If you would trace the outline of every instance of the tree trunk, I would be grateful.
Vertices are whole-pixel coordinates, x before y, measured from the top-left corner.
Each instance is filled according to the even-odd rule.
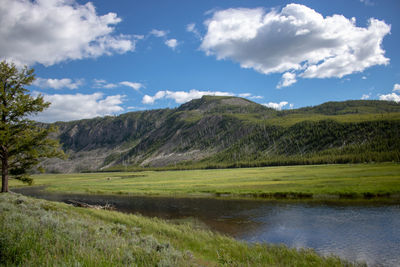
[[[4,156],[2,159],[2,188],[1,192],[7,192],[9,191],[8,186],[8,173],[9,169],[8,160],[8,156]]]

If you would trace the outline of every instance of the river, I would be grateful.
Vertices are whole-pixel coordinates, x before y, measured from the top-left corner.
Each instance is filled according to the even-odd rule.
[[[395,203],[353,202],[278,201],[192,198],[145,197],[125,196],[85,195],[50,193],[35,187],[29,187],[12,190],[27,195],[57,201],[76,200],[90,204],[110,204],[115,206],[117,210],[129,213],[138,213],[152,217],[159,217],[172,220],[190,218],[195,218],[213,230],[232,236],[238,239],[250,242],[264,242],[276,244],[284,244],[290,247],[299,248],[311,248],[323,255],[333,254],[351,261],[364,261],[370,266],[400,266],[400,202]]]

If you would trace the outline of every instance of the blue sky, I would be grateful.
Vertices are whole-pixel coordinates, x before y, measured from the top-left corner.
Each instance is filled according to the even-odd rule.
[[[37,80],[29,89],[35,94],[41,94],[52,103],[51,107],[35,119],[42,121],[72,120],[124,113],[131,111],[179,106],[183,102],[207,94],[240,96],[277,109],[296,108],[320,104],[329,101],[339,101],[351,99],[377,99],[400,102],[400,53],[398,48],[400,32],[400,2],[396,0],[279,1],[269,0],[205,0],[143,1],[121,0],[117,1],[101,0],[92,2],[68,0],[0,0],[1,25],[0,38],[0,58],[35,68]]]

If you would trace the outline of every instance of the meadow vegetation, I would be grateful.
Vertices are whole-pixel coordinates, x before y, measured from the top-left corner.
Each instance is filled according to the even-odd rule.
[[[7,266],[351,266],[355,264],[344,261],[336,257],[323,257],[308,249],[290,249],[284,246],[276,246],[264,244],[248,244],[210,231],[206,229],[199,229],[192,223],[173,224],[163,220],[110,211],[78,208],[65,204],[39,200],[12,193],[0,194],[0,266]]]
[[[238,197],[287,198],[322,198],[326,197],[359,198],[386,197],[400,197],[400,163],[376,163],[374,164],[353,164],[289,166],[254,168],[195,170],[165,171],[136,169],[132,172],[85,173],[73,174],[45,174],[33,176],[36,185],[46,186],[46,190],[61,192],[78,193],[111,194],[155,195],[166,196],[186,196],[191,195],[208,197],[226,195]],[[21,182],[13,180],[11,186],[22,186]]]

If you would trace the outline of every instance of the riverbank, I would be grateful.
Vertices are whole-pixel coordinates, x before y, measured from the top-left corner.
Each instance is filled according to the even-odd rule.
[[[326,200],[349,199],[378,199],[382,198],[395,199],[400,199],[400,163],[376,163],[374,164],[351,164],[329,165],[295,166],[231,169],[205,170],[120,172],[104,173],[50,174],[37,175],[33,176],[35,185],[40,186],[46,186],[46,190],[56,192],[84,194],[119,194],[178,197],[214,197],[280,199],[307,199]],[[11,180],[11,186],[24,186],[19,181]]]
[[[174,224],[158,219],[120,213],[112,211],[78,208],[66,204],[34,199],[17,194],[0,194],[0,227],[1,235],[0,244],[1,250],[0,265],[47,266],[58,266],[63,265],[74,266],[78,265],[91,266],[125,266],[129,265],[148,266],[219,266],[223,265],[236,266],[348,266],[352,264],[335,257],[322,257],[311,250],[302,250],[290,249],[284,246],[275,246],[255,244],[253,245],[214,233],[193,222],[182,222]]]

